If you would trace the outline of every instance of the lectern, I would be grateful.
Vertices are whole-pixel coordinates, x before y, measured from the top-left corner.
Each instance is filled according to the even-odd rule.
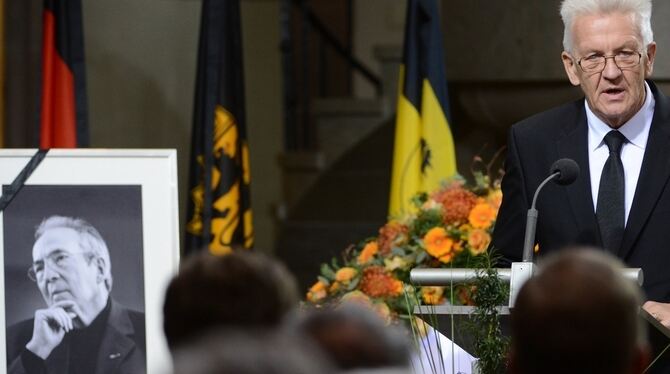
[[[474,307],[464,306],[440,305],[442,306],[417,306],[414,311],[415,315],[422,317],[426,322],[431,323],[431,318],[424,318],[429,315],[439,324],[433,327],[454,341],[467,351],[472,353],[473,341],[461,327],[470,314],[474,313]],[[639,315],[647,327],[652,353],[652,364],[647,373],[654,374],[668,373],[670,366],[670,330],[664,326],[646,311],[640,307]],[[498,307],[498,312],[501,317],[502,334],[509,335],[509,316],[513,309],[514,303],[522,284],[533,275],[536,269],[532,262],[513,263],[512,268],[504,268],[496,269],[500,280],[510,284],[510,295],[508,305]],[[476,278],[477,269],[412,269],[410,275],[410,279],[413,284],[423,286],[448,286],[452,284],[466,283]],[[642,286],[644,280],[642,269],[638,268],[626,268],[621,270],[624,277]]]

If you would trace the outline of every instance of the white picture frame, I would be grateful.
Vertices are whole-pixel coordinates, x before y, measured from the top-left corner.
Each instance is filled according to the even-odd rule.
[[[100,222],[109,227],[97,227],[109,247],[112,266],[113,285],[111,297],[124,299],[135,309],[143,309],[145,320],[146,346],[146,369],[149,374],[163,373],[170,369],[171,361],[162,326],[162,308],[165,289],[179,266],[179,234],[176,150],[162,149],[52,149],[30,176],[14,199],[0,215],[0,288],[3,292],[0,303],[0,372],[4,372],[8,366],[7,329],[31,308],[30,303],[35,303],[35,295],[41,296],[36,286],[21,281],[32,262],[32,243],[35,237],[25,238],[44,217],[54,214],[70,216],[80,214],[94,226]],[[0,185],[9,186],[37,151],[32,149],[0,149]],[[27,299],[21,308],[18,299],[23,297]],[[90,217],[80,212],[90,212]]]

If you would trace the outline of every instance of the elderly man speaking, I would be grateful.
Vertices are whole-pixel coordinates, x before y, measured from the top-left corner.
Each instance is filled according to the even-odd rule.
[[[28,270],[28,275],[37,285],[46,303],[46,308],[35,311],[34,318],[17,324],[8,329],[7,348],[8,373],[146,373],[144,314],[122,307],[110,297],[112,282],[110,258],[107,246],[98,231],[83,219],[59,216],[51,216],[42,222],[35,232],[36,240],[33,247],[33,263]]]
[[[648,299],[662,304],[647,304],[646,309],[653,305],[659,306],[654,315],[662,321],[670,312],[664,308],[670,300],[670,252],[666,246],[670,241],[670,166],[670,100],[649,78],[652,72],[657,49],[651,26],[652,0],[564,0],[561,5],[564,33],[562,60],[569,81],[583,90],[584,98],[557,107],[531,117],[512,126],[509,134],[506,173],[502,181],[503,199],[493,236],[493,244],[509,260],[519,260],[523,248],[525,215],[537,186],[549,175],[550,165],[560,158],[574,159],[582,171],[574,183],[568,186],[548,185],[537,199],[538,219],[536,236],[540,256],[546,255],[570,245],[584,245],[600,247],[624,261],[627,266],[643,268],[644,273],[644,290]]]

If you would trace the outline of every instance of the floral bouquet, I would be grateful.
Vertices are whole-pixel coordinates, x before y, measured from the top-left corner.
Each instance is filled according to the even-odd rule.
[[[461,177],[455,177],[447,181],[436,191],[417,195],[413,200],[413,212],[391,220],[379,229],[378,236],[369,238],[347,248],[340,259],[333,259],[331,263],[322,263],[318,280],[308,291],[306,298],[309,303],[319,305],[337,303],[348,300],[364,303],[372,307],[389,322],[408,317],[414,305],[421,304],[435,305],[448,302],[452,304],[473,305],[474,288],[470,285],[460,285],[453,287],[414,287],[408,282],[411,268],[482,268],[484,261],[491,260],[486,256],[491,238],[491,234],[502,197],[498,178],[493,181],[486,173],[474,172],[474,183],[469,184]]]

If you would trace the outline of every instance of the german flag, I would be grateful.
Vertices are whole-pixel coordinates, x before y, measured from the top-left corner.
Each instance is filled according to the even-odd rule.
[[[227,254],[234,248],[251,248],[253,243],[252,216],[250,202],[249,154],[245,126],[245,112],[239,0],[203,0],[202,7],[192,139],[189,198],[187,215],[185,255],[206,248],[213,254]]]
[[[396,216],[410,211],[410,199],[417,193],[430,191],[436,189],[444,179],[456,174],[456,163],[454,145],[447,118],[448,108],[448,100],[442,39],[440,27],[440,16],[435,0],[408,0],[403,58],[399,76],[399,92],[397,108],[394,152],[389,211],[390,216]]]
[[[81,0],[45,0],[43,11],[43,35],[40,125],[40,149],[84,147],[88,146],[88,124],[83,35],[82,9]]]

